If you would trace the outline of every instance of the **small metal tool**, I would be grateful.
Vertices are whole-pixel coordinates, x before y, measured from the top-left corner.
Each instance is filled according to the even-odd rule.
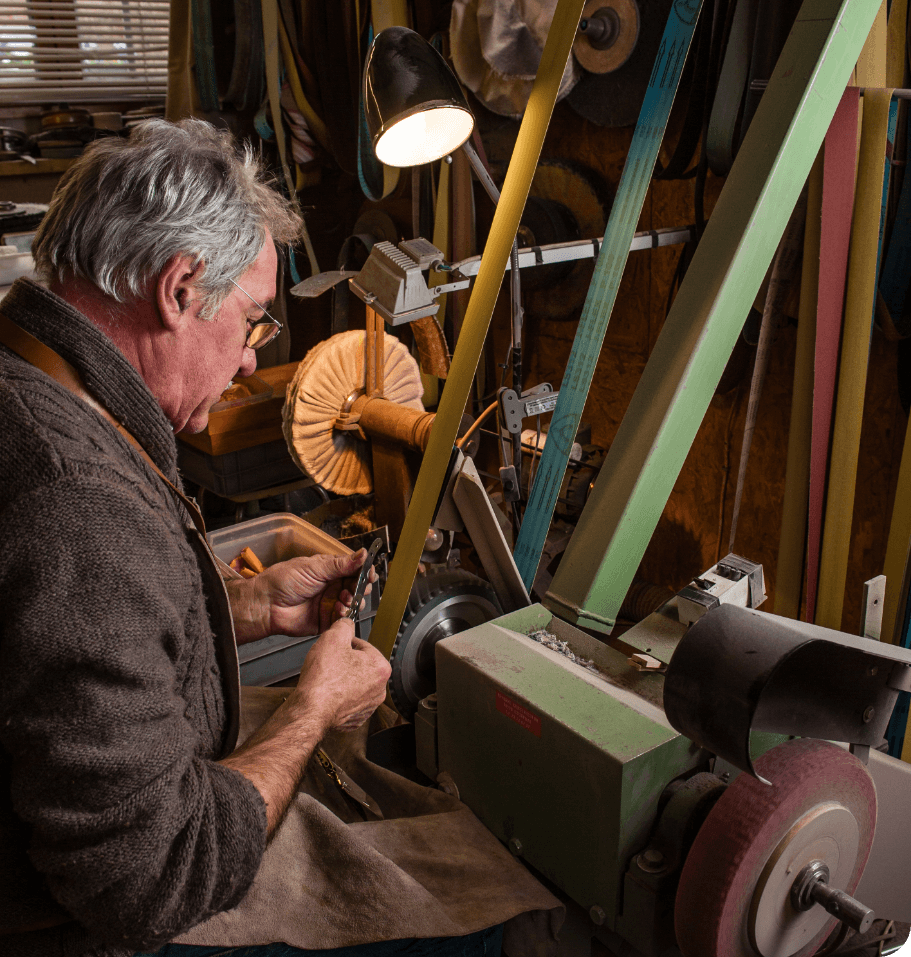
[[[348,619],[355,619],[369,581],[369,574],[383,546],[383,540],[376,537],[369,549],[358,578],[352,603],[347,615]]]

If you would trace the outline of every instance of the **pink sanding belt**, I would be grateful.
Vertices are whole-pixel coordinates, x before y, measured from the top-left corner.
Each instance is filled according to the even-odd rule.
[[[848,86],[836,111],[825,140],[823,197],[813,403],[808,525],[807,584],[806,621],[814,621],[818,586],[827,468],[837,375],[855,187],[859,98],[859,88]]]

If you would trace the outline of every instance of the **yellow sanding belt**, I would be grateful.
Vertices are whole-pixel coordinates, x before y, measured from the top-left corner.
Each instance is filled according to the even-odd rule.
[[[888,0],[882,0],[882,4],[877,14],[873,25],[856,64],[854,85],[863,88],[886,88],[886,70],[888,50]],[[858,115],[858,151],[860,147],[863,122],[864,98],[861,96]]]
[[[874,90],[868,88],[865,97],[863,123],[846,298],[844,327],[823,540],[816,624],[840,630],[846,581],[870,344],[880,226],[889,112],[892,89]]]
[[[369,639],[387,658],[391,653],[406,607],[462,416],[514,240],[529,191],[585,0],[559,0],[505,179],[446,384],[378,612]]]
[[[306,98],[297,68],[294,53],[283,20],[278,18],[279,37],[288,80],[297,108],[303,116],[315,140],[329,153],[330,144],[327,130],[322,120],[316,113]]]
[[[857,85],[861,87],[885,87],[888,39],[887,0],[883,0],[882,5],[877,15],[867,41],[857,62]]]
[[[371,17],[375,36],[390,26],[410,26],[410,21],[407,0],[372,0],[371,7]],[[381,199],[389,196],[395,189],[399,181],[400,172],[399,168],[383,165],[384,179]]]
[[[809,176],[806,222],[797,332],[793,394],[788,442],[785,488],[775,590],[775,614],[797,620],[800,612],[806,545],[812,428],[814,351],[816,334],[823,185],[823,157],[821,152]]]

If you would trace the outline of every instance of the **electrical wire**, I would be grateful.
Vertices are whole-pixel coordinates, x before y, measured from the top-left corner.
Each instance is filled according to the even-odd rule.
[[[476,420],[472,424],[466,432],[456,442],[456,447],[462,449],[487,418],[497,409],[498,403],[495,399],[491,404],[487,406]]]
[[[887,927],[886,931],[881,935],[877,937],[859,942],[854,946],[847,949],[840,949],[834,952],[832,957],[850,957],[850,955],[856,955],[856,957],[869,953],[874,946],[879,945],[878,953],[882,954],[885,945],[897,939],[897,934],[892,930]]]

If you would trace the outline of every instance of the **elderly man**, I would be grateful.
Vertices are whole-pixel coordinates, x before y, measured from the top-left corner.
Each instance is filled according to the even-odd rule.
[[[112,957],[152,950],[244,899],[313,751],[329,731],[360,726],[383,699],[390,666],[374,648],[354,638],[351,621],[338,618],[353,598],[344,584],[365,557],[299,559],[273,567],[252,582],[231,583],[228,596],[178,485],[174,431],[204,429],[209,410],[234,375],[254,372],[256,347],[271,337],[274,324],[264,313],[275,293],[276,243],[289,243],[300,225],[287,203],[265,183],[253,152],[237,153],[228,136],[196,120],[176,125],[150,121],[126,139],[95,143],[65,176],[36,238],[34,252],[44,285],[20,279],[0,306],[0,506],[2,513],[0,660],[0,951],[4,954]],[[252,738],[236,749],[239,690],[231,619],[240,644],[274,633],[323,634],[313,646],[296,688]],[[455,940],[458,953],[489,953],[497,931]],[[198,953],[196,948],[168,944],[162,953]],[[303,953],[263,947],[249,953]]]

